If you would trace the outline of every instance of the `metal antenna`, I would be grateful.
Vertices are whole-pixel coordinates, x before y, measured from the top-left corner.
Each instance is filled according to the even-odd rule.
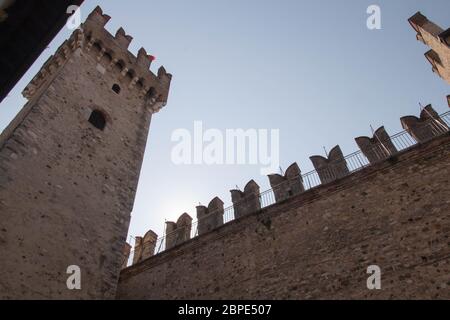
[[[279,166],[279,168],[281,175],[285,176],[284,175],[284,172],[281,166]]]
[[[323,147],[325,154],[325,155],[328,159],[328,153],[324,145]]]

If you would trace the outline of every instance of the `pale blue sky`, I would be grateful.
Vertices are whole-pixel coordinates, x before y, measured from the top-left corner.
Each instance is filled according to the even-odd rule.
[[[450,93],[448,85],[431,72],[431,67],[423,55],[428,49],[415,40],[415,33],[406,20],[418,10],[445,29],[450,25],[450,0],[388,0],[378,1],[352,0],[334,1],[190,0],[159,0],[102,1],[87,0],[82,8],[83,18],[98,4],[112,17],[106,28],[114,33],[121,25],[134,39],[130,49],[135,54],[142,45],[157,58],[152,68],[155,72],[161,63],[174,75],[168,105],[153,118],[130,229],[131,236],[142,235],[150,228],[162,235],[165,220],[175,220],[185,211],[195,218],[195,206],[200,202],[206,205],[215,196],[220,196],[227,206],[231,204],[229,191],[237,185],[242,188],[251,179],[255,179],[263,190],[270,188],[267,178],[260,175],[258,165],[211,166],[203,165],[177,166],[171,163],[171,133],[178,128],[193,129],[194,120],[201,120],[206,128],[231,129],[235,128],[280,129],[280,163],[284,169],[296,160],[304,173],[312,168],[309,156],[323,153],[324,146],[329,150],[338,143],[345,154],[358,150],[353,137],[370,134],[370,124],[375,128],[383,124],[391,134],[401,130],[399,120],[401,116],[419,113],[419,103],[432,103],[439,113],[447,111],[445,96]],[[42,64],[71,33],[65,28],[52,43],[0,107],[0,129],[4,128],[25,103],[20,93]],[[372,4],[380,5],[382,15],[382,30],[369,31],[366,27],[366,8]]]

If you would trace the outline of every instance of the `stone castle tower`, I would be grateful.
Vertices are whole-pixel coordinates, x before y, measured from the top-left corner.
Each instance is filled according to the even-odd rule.
[[[110,18],[97,7],[87,20],[58,50],[46,63],[24,91],[24,95],[29,101],[0,137],[0,298],[45,298],[94,299],[114,297],[123,258],[123,252],[152,115],[166,105],[171,77],[162,66],[156,75],[149,70],[152,58],[142,47],[136,57],[127,50],[132,39],[121,27],[113,37],[104,27]],[[66,283],[69,276],[67,270],[73,264],[81,269],[81,290],[69,290]]]
[[[439,76],[449,84],[450,84],[450,28],[444,31],[441,27],[430,21],[423,15],[419,11],[416,14],[409,18],[409,22],[417,33],[416,37],[418,41],[420,41],[431,48],[430,50],[425,53],[425,56],[432,66],[432,71]]]

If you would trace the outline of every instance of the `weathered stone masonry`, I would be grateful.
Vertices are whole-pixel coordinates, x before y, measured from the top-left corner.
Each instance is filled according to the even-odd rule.
[[[348,176],[313,189],[234,221],[122,271],[119,283],[117,299],[236,299],[245,298],[257,299],[350,298],[450,298],[449,285],[450,263],[450,135],[448,134],[414,147]],[[366,268],[373,264],[380,265],[382,272],[382,290],[368,291]]]
[[[46,63],[24,91],[29,102],[0,137],[0,299],[58,298],[81,299],[114,298],[120,269],[128,249],[124,247],[152,114],[160,110],[166,103],[172,76],[161,67],[156,75],[149,70],[152,58],[142,48],[136,57],[127,50],[132,38],[120,28],[114,37],[104,27],[110,18],[97,7],[78,31],[71,36]],[[81,290],[68,291],[66,270],[69,265],[78,265],[81,269]]]
[[[306,191],[300,169],[296,163],[287,168],[285,175],[274,174],[269,176],[276,204],[262,209],[259,186],[252,180],[242,190],[231,190],[235,220],[224,224],[224,202],[216,197],[207,206],[197,206],[198,236],[191,240],[192,219],[186,212],[175,222],[166,223],[165,252],[154,256],[159,237],[151,231],[136,239],[132,266],[122,271],[119,279],[119,270],[126,267],[131,248],[125,241],[152,115],[166,104],[172,76],[161,66],[156,75],[149,70],[153,58],[141,47],[136,57],[127,50],[132,39],[121,27],[113,37],[104,27],[110,18],[97,7],[80,29],[71,36],[45,64],[23,93],[29,101],[0,137],[0,299],[58,298],[81,299],[120,298],[160,299],[319,298],[450,298],[449,282],[450,235],[450,138],[449,134],[433,138],[449,128],[428,105],[418,117],[410,116],[401,118],[402,126],[420,144],[399,153],[382,126],[372,137],[360,137],[355,140],[371,166],[352,174],[339,147],[333,148],[327,157],[315,156],[311,158],[322,185]],[[409,21],[417,33],[417,39],[433,48],[425,55],[438,75],[449,82],[449,33],[417,13]],[[366,287],[366,268],[374,263],[382,269],[382,291],[369,291]],[[73,292],[66,288],[67,268],[76,264],[82,269],[82,290]]]
[[[450,27],[445,30],[431,21],[430,21],[423,15],[419,11],[416,14],[409,18],[409,22],[414,30],[417,32],[416,36],[417,40],[432,48],[424,54],[426,58],[432,66],[432,71],[449,84],[450,84]]]

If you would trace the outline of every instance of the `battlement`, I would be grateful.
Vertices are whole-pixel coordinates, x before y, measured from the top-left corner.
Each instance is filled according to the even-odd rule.
[[[428,20],[427,17],[418,12],[407,20],[416,32],[416,39],[432,49],[425,53],[425,56],[432,66],[432,71],[448,82],[450,85],[450,27],[446,31],[433,22]]]
[[[424,41],[423,34],[426,33],[435,37],[437,37],[444,31],[442,28],[431,21],[419,11],[420,12],[418,12],[408,19],[408,21],[412,27],[416,30],[418,40],[423,41]]]
[[[439,116],[437,112],[433,109],[431,105],[428,105],[424,108],[423,108],[420,114],[420,118],[413,116],[405,116],[400,119],[402,127],[418,142],[424,142],[434,137],[437,133],[448,130],[448,126]]]
[[[376,130],[371,138],[364,136],[359,137],[355,138],[355,141],[362,152],[367,158],[371,164],[375,163],[384,159],[398,152],[396,148],[392,142],[389,135],[383,126],[382,126]]]
[[[405,151],[449,132],[450,116],[450,111],[440,116],[430,104],[421,111],[419,118],[415,116],[403,116],[400,121],[405,131],[404,131],[390,137],[383,125],[377,129],[371,137],[361,136],[354,139],[361,150],[344,157],[342,150],[338,145],[333,148],[326,157],[317,155],[310,158],[315,170],[302,175],[297,162],[290,165],[284,174],[272,174],[268,176],[271,189],[260,193],[260,186],[252,179],[246,185],[243,191],[236,189],[231,190],[231,198],[233,205],[224,209],[223,201],[216,196],[207,206],[197,206],[197,221],[192,224],[192,218],[184,213],[177,222],[167,222],[166,235],[158,239],[159,247],[169,249],[182,244],[191,239],[208,233],[232,221],[260,212],[263,208],[280,203],[313,189],[334,183],[360,170],[396,156]]]
[[[341,150],[339,144],[329,151],[328,157],[318,156],[320,155],[312,156],[311,155],[310,159],[315,169],[318,173],[322,183],[327,183],[336,179],[344,176],[348,174],[349,170],[345,161],[344,156]]]
[[[211,200],[207,207],[200,205],[196,207],[198,224],[198,234],[200,235],[206,233],[219,227],[223,224],[224,206],[224,202],[218,197],[216,197],[212,200]]]
[[[191,237],[191,232],[192,218],[188,213],[184,213],[178,218],[177,222],[166,222],[166,249],[169,249],[190,239]]]
[[[238,220],[225,224],[217,230],[195,238],[122,271],[120,276],[117,294],[118,299],[357,299],[449,299],[449,293],[447,289],[449,254],[447,231],[450,225],[448,220],[450,188],[448,177],[450,170],[450,135],[446,133],[431,140],[403,150],[393,156],[329,184],[312,189]],[[383,290],[366,290],[367,267],[374,264],[382,268]]]
[[[89,54],[94,57],[97,63],[97,70],[101,73],[114,72],[121,85],[126,87],[130,90],[135,90],[151,112],[158,112],[167,103],[172,75],[168,73],[162,65],[156,75],[150,70],[151,64],[155,57],[151,55],[143,48],[139,50],[136,56],[127,49],[133,38],[125,32],[124,28],[119,28],[114,36],[106,30],[105,26],[111,18],[102,12],[102,8],[98,7],[88,16],[86,21],[72,35],[68,41],[64,42],[54,55],[50,57],[38,73],[24,90],[23,95],[30,100],[44,84],[49,82],[65,63],[75,55]]]
[[[82,30],[76,30],[71,36],[68,40],[64,41],[62,45],[58,48],[54,55],[50,56],[38,72],[33,78],[23,91],[22,93],[24,97],[30,100],[36,95],[37,91],[43,87],[45,83],[50,83],[60,69],[70,58],[75,51],[83,45],[84,37]]]
[[[235,218],[239,218],[247,215],[260,209],[261,208],[259,198],[260,188],[258,184],[254,180],[250,180],[245,186],[243,191],[235,189],[230,190],[232,200],[234,208],[234,214]]]
[[[156,243],[158,237],[157,234],[150,230],[142,237],[136,237],[135,249],[133,259],[133,264],[137,263],[148,258],[154,254]],[[126,243],[125,252],[125,260],[128,260],[129,252],[127,251],[128,243]]]
[[[276,202],[282,201],[294,195],[305,191],[303,184],[303,180],[301,175],[301,171],[297,163],[295,162],[287,168],[284,175],[274,174],[268,175],[269,182],[274,194]]]

